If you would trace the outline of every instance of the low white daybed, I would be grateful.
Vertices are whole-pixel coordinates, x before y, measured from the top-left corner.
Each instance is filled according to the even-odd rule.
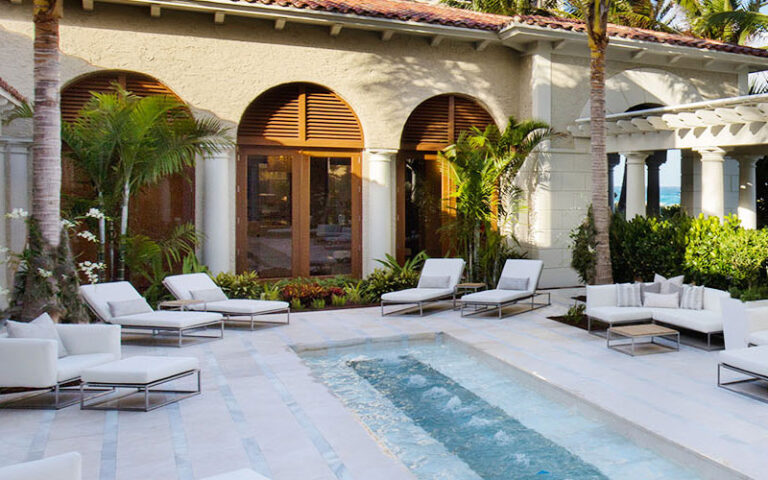
[[[508,259],[505,263],[496,288],[463,295],[459,300],[461,307],[461,316],[478,314],[498,309],[498,318],[502,318],[503,308],[525,299],[530,299],[530,309],[523,311],[528,311],[550,305],[549,293],[540,295],[547,295],[547,303],[536,303],[534,298],[538,295],[536,291],[543,266],[542,260]],[[466,313],[465,307],[475,307]]]
[[[90,308],[99,319],[104,322],[121,326],[123,330],[149,331],[151,335],[164,334],[178,335],[178,347],[183,346],[183,337],[196,337],[215,338],[209,335],[192,335],[191,332],[205,330],[211,327],[217,328],[221,331],[217,338],[223,338],[224,330],[223,318],[221,314],[209,312],[169,311],[154,311],[128,281],[91,284],[80,286],[80,294]]]
[[[205,272],[170,276],[164,279],[163,283],[175,298],[182,300],[201,300],[200,304],[192,304],[186,307],[190,310],[214,312],[224,315],[227,321],[237,321],[243,319],[250,322],[251,330],[254,326],[255,317],[269,314],[286,313],[286,324],[290,323],[290,306],[287,302],[244,299],[229,299]],[[258,321],[264,323],[275,323],[261,320]]]
[[[464,260],[459,258],[430,258],[425,261],[417,287],[394,292],[385,293],[381,297],[381,312],[382,316],[403,312],[413,307],[385,313],[384,308],[386,304],[410,304],[418,306],[420,315],[423,316],[423,305],[432,303],[452,297],[454,307],[456,300],[456,287],[462,276],[465,264]]]

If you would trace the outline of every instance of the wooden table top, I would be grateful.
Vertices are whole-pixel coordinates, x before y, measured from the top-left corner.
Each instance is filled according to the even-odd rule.
[[[670,328],[654,324],[642,324],[638,325],[633,325],[614,327],[609,328],[611,332],[622,336],[629,337],[658,336],[663,335],[670,335],[677,334],[678,331]]]
[[[178,299],[176,300],[171,300],[160,302],[157,306],[161,308],[166,307],[174,308],[172,307],[181,307],[203,303],[205,303],[201,300],[189,299]]]
[[[484,283],[460,283],[455,286],[458,288],[481,288],[486,286],[486,284]]]

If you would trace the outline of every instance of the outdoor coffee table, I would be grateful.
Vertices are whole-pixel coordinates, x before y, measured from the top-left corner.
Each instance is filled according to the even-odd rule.
[[[197,357],[137,356],[108,363],[84,370],[81,375],[81,394],[80,401],[81,409],[107,410],[148,411],[200,394],[200,371]],[[190,390],[154,388],[167,383],[197,374],[196,389]],[[85,395],[86,388],[115,390],[115,394],[101,397],[95,401],[90,401]],[[136,391],[120,394],[117,389],[130,389]]]
[[[163,301],[158,304],[158,310],[172,310],[183,311],[188,310],[190,306],[201,304],[206,302],[201,300],[189,299],[178,299],[172,300]]]
[[[606,341],[607,347],[632,356],[639,354],[661,353],[669,351],[679,351],[680,341],[680,335],[678,331],[673,329],[653,324],[642,324],[638,325],[633,325],[610,327],[607,331]],[[636,353],[636,347],[642,347],[643,353]],[[658,343],[656,339],[664,339],[666,343]],[[625,341],[629,339],[629,344]]]

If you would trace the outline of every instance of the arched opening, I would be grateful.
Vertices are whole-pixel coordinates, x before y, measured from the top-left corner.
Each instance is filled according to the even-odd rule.
[[[272,88],[253,101],[246,110],[238,127],[237,206],[237,267],[239,271],[254,270],[263,278],[349,274],[357,276],[361,275],[361,216],[362,212],[361,173],[362,129],[355,113],[343,99],[327,88],[309,83],[292,83]]]
[[[184,223],[195,223],[195,171],[193,167],[188,167],[181,173],[165,177],[154,185],[143,189],[134,196],[129,204],[129,231],[133,234],[143,234],[155,239],[168,235],[177,226]],[[168,95],[180,100],[178,96],[160,81],[144,74],[124,71],[102,71],[84,75],[65,86],[61,94],[62,121],[71,121],[76,119],[81,109],[91,97],[91,92],[103,93],[114,91],[114,83],[136,95],[142,97],[153,95]],[[64,156],[62,164],[62,192],[64,208],[77,213],[82,207],[81,199],[93,198],[94,192],[87,175]],[[93,247],[91,243],[78,239],[74,245],[75,253],[87,251]]]
[[[449,170],[438,157],[438,152],[455,142],[460,133],[474,127],[482,129],[495,122],[487,110],[472,98],[450,94],[445,94],[430,98],[420,104],[411,114],[405,124],[401,138],[401,145],[397,166],[397,257],[401,261],[423,250],[431,256],[441,256],[446,252],[447,246],[438,231],[450,213],[451,203],[449,199],[453,186]]]

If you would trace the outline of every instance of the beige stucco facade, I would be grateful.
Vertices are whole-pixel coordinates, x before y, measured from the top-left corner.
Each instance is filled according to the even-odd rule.
[[[146,8],[97,3],[93,11],[84,11],[80,2],[67,2],[61,27],[62,85],[92,71],[115,69],[145,73],[163,82],[198,113],[216,116],[232,128],[233,137],[244,110],[257,96],[272,87],[289,82],[312,82],[333,90],[349,104],[359,118],[364,135],[363,176],[363,271],[371,271],[375,259],[395,250],[395,220],[387,221],[371,214],[381,202],[390,202],[383,210],[392,216],[395,211],[394,163],[404,125],[410,113],[423,101],[438,94],[456,93],[473,97],[503,126],[509,116],[546,120],[560,133],[546,151],[531,159],[518,180],[527,192],[526,204],[514,229],[525,250],[545,261],[544,287],[577,284],[575,273],[569,268],[568,232],[581,220],[591,197],[589,143],[569,135],[566,128],[582,115],[588,100],[589,69],[585,43],[541,40],[526,43],[525,48],[510,48],[497,41],[478,49],[476,43],[450,38],[440,41],[399,32],[384,38],[380,32],[343,27],[332,36],[327,27],[290,22],[278,30],[271,21],[228,16],[223,24],[214,23],[212,15],[163,9],[159,18],[152,18]],[[662,104],[737,95],[746,73],[733,70],[733,55],[708,67],[694,61],[666,64],[657,56],[628,61],[623,51],[609,51],[608,111],[630,105],[637,99],[658,98]],[[202,250],[215,259],[217,271],[235,269],[235,154],[234,150],[210,163],[198,163],[196,220],[200,228],[227,230],[203,232],[215,243]],[[32,97],[32,44],[31,1],[19,5],[0,0],[0,76],[26,96]],[[4,208],[24,207],[19,190],[29,179],[20,177],[19,152],[29,134],[28,126],[11,125],[0,140],[5,185]],[[18,243],[23,236],[6,223],[0,243]],[[643,70],[633,85],[631,76],[620,77],[626,71]]]

